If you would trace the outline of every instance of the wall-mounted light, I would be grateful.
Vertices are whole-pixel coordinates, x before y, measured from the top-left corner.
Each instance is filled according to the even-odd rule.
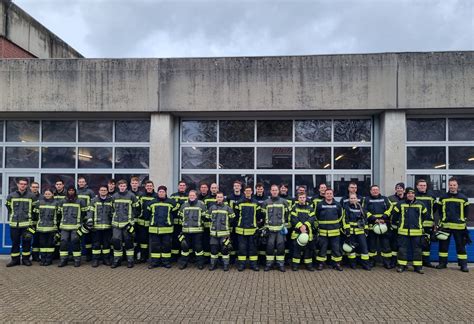
[[[442,168],[446,167],[446,164],[441,164],[433,167],[436,169]]]
[[[342,154],[338,156],[334,159],[337,161],[344,157],[344,155]]]
[[[327,164],[323,167],[325,169],[331,166],[331,164],[329,163]]]
[[[85,154],[79,153],[78,152],[78,156],[83,158],[92,159],[93,157],[93,156]]]

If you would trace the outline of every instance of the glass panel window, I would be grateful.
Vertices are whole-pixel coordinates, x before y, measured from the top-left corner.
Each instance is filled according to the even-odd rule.
[[[447,191],[446,184],[447,175],[435,174],[418,174],[416,175],[407,175],[407,185],[415,188],[417,180],[423,179],[427,181],[428,190],[434,193],[438,197],[443,193]]]
[[[120,169],[145,169],[149,168],[149,148],[139,147],[119,147],[115,149],[115,168]]]
[[[39,142],[39,121],[13,120],[15,121],[7,121],[6,136],[8,142]]]
[[[354,146],[352,147],[334,147],[334,165],[335,169],[371,169],[371,147],[360,147]]]
[[[6,155],[5,159],[6,163],[6,168],[38,168],[39,164],[39,147],[6,147]]]
[[[182,180],[185,181],[188,187],[188,190],[198,190],[199,188],[200,183],[203,182],[210,184],[211,183],[216,182],[216,174],[183,174],[182,176]]]
[[[117,182],[122,179],[126,180],[129,185],[128,188],[130,191],[130,182],[131,178],[135,176],[139,178],[139,181],[141,190],[145,189],[144,188],[144,184],[148,179],[149,181],[149,175],[147,174],[115,174],[115,179]],[[160,184],[155,183],[155,188]],[[170,192],[167,193],[170,194]],[[118,191],[118,186],[117,189]]]
[[[202,120],[196,121],[186,120],[181,122],[182,138],[181,142],[217,142],[217,121],[213,120]]]
[[[276,184],[279,185],[283,183],[287,183],[289,186],[289,191],[288,193],[291,197],[293,194],[293,190],[292,175],[286,174],[259,174],[261,175],[257,175],[257,183],[262,183],[264,186],[265,192],[269,193],[272,184]]]
[[[225,195],[228,196],[233,192],[233,185],[234,181],[239,180],[242,184],[242,191],[247,185],[254,187],[254,175],[252,174],[220,174],[219,177],[219,189],[224,192]]]
[[[465,194],[466,196],[470,198],[474,198],[474,175],[454,175],[458,182],[459,187],[459,191]]]
[[[150,120],[121,120],[115,122],[115,142],[150,142]]]
[[[4,121],[0,121],[0,141],[3,142],[3,133]]]
[[[220,120],[219,123],[219,142],[254,142],[255,122],[252,120]]]
[[[449,118],[449,141],[474,141],[474,118],[453,119]]]
[[[88,121],[79,121],[79,142],[112,142],[113,126],[113,122],[109,120],[95,120],[91,121],[87,120]]]
[[[331,147],[295,147],[295,169],[331,169]]]
[[[445,141],[446,135],[446,120],[439,118],[416,118],[412,119],[407,119],[407,141]]]
[[[42,142],[76,142],[76,121],[42,121]]]
[[[181,167],[184,169],[216,169],[217,157],[217,148],[213,147],[182,147]]]
[[[112,148],[102,147],[80,147],[78,155],[78,168],[112,168]]]
[[[368,196],[371,184],[371,175],[354,175],[347,174],[343,175],[333,175],[334,187],[334,197],[342,197],[347,194],[347,189],[350,182],[354,182],[357,183],[357,193],[363,196]]]
[[[42,147],[42,159],[41,168],[75,168],[75,147]]]
[[[331,176],[329,175],[312,174],[308,175],[295,175],[295,188],[296,188],[302,185],[306,187],[306,191],[308,195],[313,197],[319,195],[319,193],[318,188],[321,183],[325,183],[328,187],[331,187]]]
[[[62,174],[48,173],[45,173],[41,174],[41,191],[44,192],[44,190],[49,189],[53,190],[53,193],[56,189],[55,187],[56,181],[61,180],[64,182],[65,190],[67,190],[67,187],[71,185],[75,185],[75,174],[66,174],[60,173]]]
[[[345,120],[334,120],[334,142],[371,142],[371,121],[367,119],[362,120],[352,119]]]
[[[0,168],[3,168],[3,147],[0,147]]]
[[[254,147],[220,147],[219,150],[219,168],[224,169],[254,169]]]
[[[474,146],[465,146],[457,147],[451,146],[453,147],[449,147],[449,169],[467,169],[474,170]]]
[[[407,169],[446,169],[446,151],[445,147],[407,147]]]
[[[89,188],[94,191],[95,194],[98,195],[98,191],[100,186],[103,185],[107,186],[108,181],[112,178],[112,174],[93,174],[87,173],[89,174],[78,174],[78,177],[84,177],[86,180],[88,188]]]
[[[288,142],[292,141],[292,126],[293,122],[288,120],[273,120],[269,121],[259,120],[257,122],[257,142]]]
[[[332,120],[295,120],[295,142],[327,142],[331,141],[331,134]]]
[[[257,147],[257,169],[292,169],[292,147]]]
[[[0,173],[0,194],[4,193],[3,192],[3,173]],[[1,217],[0,219],[1,221]]]

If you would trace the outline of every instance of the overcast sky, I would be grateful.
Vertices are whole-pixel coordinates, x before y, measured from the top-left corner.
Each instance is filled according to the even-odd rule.
[[[323,1],[297,0],[220,0],[216,1],[194,0],[155,1],[149,0],[13,0],[23,9],[86,57],[187,57],[297,55],[413,51],[435,51],[474,50],[474,0],[340,0]]]

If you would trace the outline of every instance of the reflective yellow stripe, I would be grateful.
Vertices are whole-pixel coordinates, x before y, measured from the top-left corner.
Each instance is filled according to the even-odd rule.
[[[173,233],[173,228],[172,226],[162,227],[158,227],[150,226],[149,229],[149,233],[156,234],[168,234]]]
[[[256,228],[246,228],[236,227],[235,229],[235,233],[241,235],[246,235],[244,236],[250,235],[254,235],[256,231]]]

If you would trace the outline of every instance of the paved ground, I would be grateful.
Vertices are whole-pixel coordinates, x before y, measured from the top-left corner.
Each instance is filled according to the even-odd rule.
[[[41,267],[36,263],[31,267],[20,266],[12,268],[5,268],[8,259],[0,258],[0,322],[33,321],[37,322],[58,321],[89,322],[93,321],[110,322],[291,322],[417,322],[473,322],[474,282],[474,268],[467,275],[453,268],[444,270],[426,269],[425,276],[411,272],[399,274],[392,270],[378,269],[371,272],[346,269],[342,272],[327,270],[312,273],[305,271],[280,273],[276,271],[255,273],[249,270],[240,273],[233,269],[225,274],[222,270],[211,272],[192,267],[181,271],[175,267],[169,270],[161,268],[149,270],[142,264],[130,270],[123,267],[113,270],[104,266],[94,269],[87,263],[78,268]]]

